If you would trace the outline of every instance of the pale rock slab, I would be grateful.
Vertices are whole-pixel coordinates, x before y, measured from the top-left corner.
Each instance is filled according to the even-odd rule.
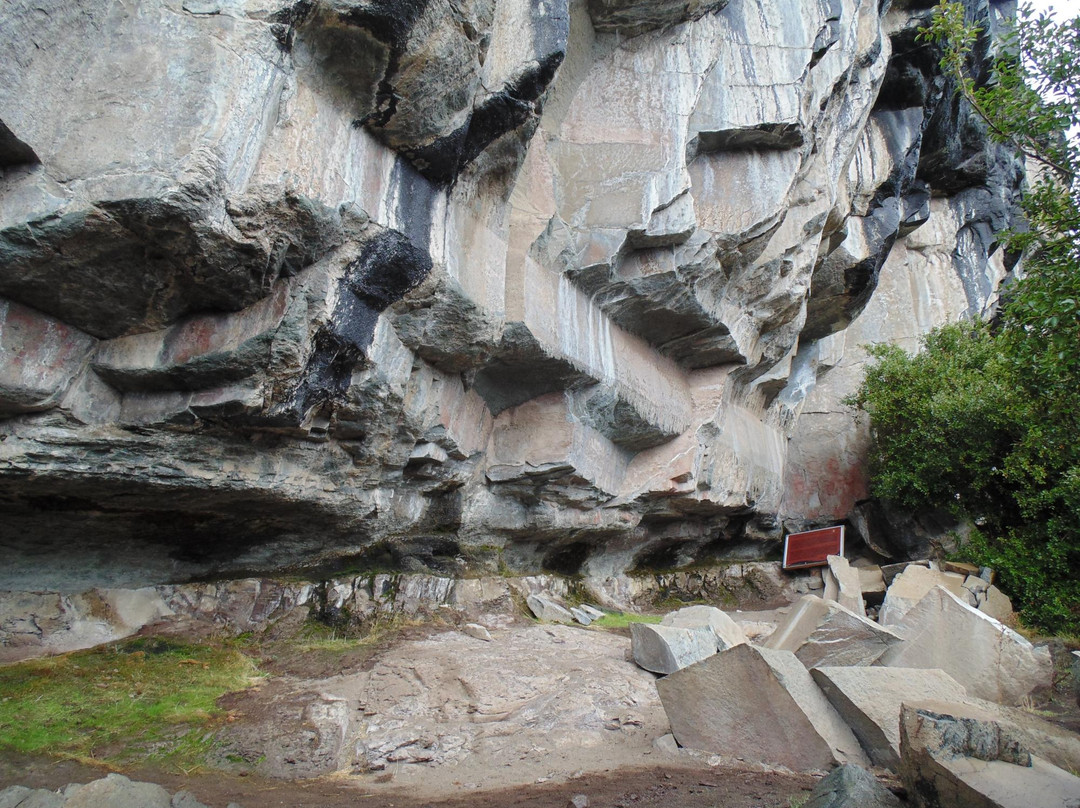
[[[820,667],[812,670],[811,675],[824,692],[832,705],[851,728],[874,764],[896,770],[900,762],[900,740],[899,717],[901,705],[906,701],[929,698],[950,701],[963,701],[968,695],[962,686],[942,671],[870,667]]]
[[[1026,639],[994,618],[970,606],[944,587],[935,586],[905,617],[896,630],[906,641],[890,650],[877,662],[882,666],[905,668],[935,668],[943,670],[965,687],[970,695],[1008,705],[1019,705],[1032,694],[1051,686],[1052,663],[1049,649],[1035,647]]]
[[[1011,600],[998,588],[994,585],[990,585],[985,592],[985,597],[979,605],[979,610],[1008,626],[1013,627],[1016,622],[1016,616],[1013,609]]]
[[[476,639],[489,642],[493,639],[489,631],[485,626],[474,623],[468,623],[463,628],[464,633]]]
[[[793,652],[809,668],[823,666],[871,665],[890,648],[902,640],[898,635],[837,603],[809,595],[799,600],[782,619],[765,643],[765,647]]]
[[[1025,765],[1029,753],[1068,771],[1080,771],[1080,735],[1043,719],[1024,709],[1007,707],[978,699],[968,699],[961,702],[926,699],[905,702],[901,712],[913,710],[924,716],[938,716],[929,720],[931,726],[925,731],[935,736],[943,743],[955,743],[957,739],[964,739],[968,754],[975,749],[975,755],[987,759],[986,748],[1005,748],[1007,744],[1023,753],[1023,759],[1017,758],[1019,765]]]
[[[803,664],[790,652],[759,649],[744,643],[656,681],[657,687],[673,733],[681,746],[764,764],[785,766],[797,771],[823,770],[842,762],[866,763],[857,740],[811,679]]]
[[[562,605],[547,597],[537,594],[530,594],[526,599],[526,603],[536,618],[542,621],[567,624],[575,622],[573,614]]]
[[[641,623],[631,623],[631,648],[634,661],[645,670],[664,675],[673,673],[717,653],[717,637],[708,626],[689,628]]]
[[[865,616],[865,604],[862,597],[861,582],[858,570],[852,567],[845,557],[832,555],[828,557],[828,567],[823,573],[825,580],[825,591],[824,596],[826,600],[833,600],[855,613]]]
[[[661,621],[661,625],[693,629],[709,628],[715,636],[718,652],[739,644],[746,643],[748,640],[741,626],[725,612],[715,607],[703,605],[696,605],[680,609],[665,616]]]
[[[960,574],[935,570],[913,564],[904,569],[902,573],[895,577],[889,587],[879,614],[879,622],[886,626],[895,626],[902,622],[904,615],[918,604],[933,587],[942,586],[959,597],[967,598],[967,592],[963,587],[965,577]]]
[[[1038,757],[1029,754],[1022,744],[994,721],[905,705],[901,717],[903,759],[902,776],[916,808],[1032,808],[1073,808],[1080,800],[1080,778]]]

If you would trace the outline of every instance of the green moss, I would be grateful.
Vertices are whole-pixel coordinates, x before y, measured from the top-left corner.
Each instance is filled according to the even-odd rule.
[[[159,639],[141,639],[118,645],[0,667],[0,749],[120,764],[132,760],[149,758],[169,763],[181,769],[201,764],[213,743],[213,729],[226,715],[215,703],[224,694],[251,686],[258,674],[253,662],[232,645],[186,645]]]

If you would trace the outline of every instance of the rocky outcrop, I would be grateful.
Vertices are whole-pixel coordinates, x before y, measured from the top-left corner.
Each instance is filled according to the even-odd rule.
[[[857,384],[867,343],[884,340],[910,347],[936,322],[988,311],[1006,266],[993,236],[1010,218],[1021,170],[958,105],[917,31],[930,9],[857,0],[719,2],[314,0],[154,0],[133,6],[15,0],[0,10],[12,46],[0,63],[0,504],[4,522],[2,588],[73,590],[298,569],[537,570],[610,576],[638,568],[672,569],[705,558],[754,559],[771,549],[782,527],[843,519],[865,495],[865,429],[840,402]],[[1004,3],[969,0],[971,15],[996,24]]]

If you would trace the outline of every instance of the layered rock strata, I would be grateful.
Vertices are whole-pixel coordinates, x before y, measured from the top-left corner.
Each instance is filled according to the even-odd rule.
[[[606,575],[637,567],[674,568],[700,558],[760,553],[781,527],[843,519],[866,493],[862,454],[866,433],[839,401],[857,384],[868,341],[914,346],[920,333],[947,319],[985,313],[1007,266],[993,236],[1010,218],[1021,170],[961,108],[938,70],[935,49],[914,39],[930,8],[855,0],[676,3],[393,0],[154,0],[134,5],[14,0],[0,9],[0,293],[0,502],[3,588],[127,586],[290,568],[533,569]],[[1008,3],[970,0],[970,15],[995,27]]]

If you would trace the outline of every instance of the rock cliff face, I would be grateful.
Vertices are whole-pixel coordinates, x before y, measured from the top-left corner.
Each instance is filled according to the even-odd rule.
[[[0,541],[0,588],[31,588],[154,583],[291,568],[534,569],[569,572],[676,566],[701,558],[763,552],[782,526],[846,519],[866,491],[861,455],[866,430],[839,401],[858,384],[866,343],[889,340],[910,347],[935,323],[986,312],[1008,267],[993,237],[1012,215],[1021,167],[988,140],[939,74],[935,49],[915,40],[929,3],[858,0],[695,2],[654,0],[149,0],[135,4],[12,0],[0,9]],[[970,0],[970,14],[996,26],[1008,3]]]

